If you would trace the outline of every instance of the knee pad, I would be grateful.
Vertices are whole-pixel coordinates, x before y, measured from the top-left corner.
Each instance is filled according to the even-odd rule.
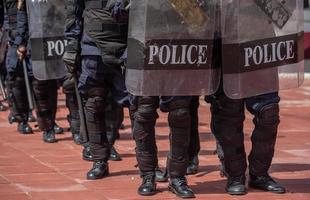
[[[168,117],[169,126],[172,127],[181,127],[179,128],[185,127],[189,127],[191,122],[190,113],[189,108],[179,108],[174,110],[173,110],[169,112]]]
[[[92,97],[87,99],[85,106],[85,112],[87,119],[87,121],[96,122],[94,121],[99,121],[104,119],[104,116],[105,102],[103,97],[96,96],[98,97]]]
[[[69,94],[75,94],[75,84],[73,79],[66,79],[63,83],[62,85],[63,89],[63,91],[66,95]]]
[[[139,106],[134,114],[134,120],[138,121],[136,122],[147,123],[151,123],[155,122],[158,117],[159,117],[157,111],[155,110],[157,109],[150,106],[146,106],[142,105],[140,106]]]
[[[278,125],[280,122],[279,111],[280,111],[278,102],[273,104],[265,105],[265,106],[261,108],[257,114],[256,114],[254,122],[257,125],[263,126]]]
[[[259,141],[271,141],[275,140],[277,134],[278,126],[280,122],[279,111],[279,105],[277,104],[272,104],[262,107],[262,108],[255,116],[253,120],[253,121],[255,125],[255,129],[252,136],[252,140]]]

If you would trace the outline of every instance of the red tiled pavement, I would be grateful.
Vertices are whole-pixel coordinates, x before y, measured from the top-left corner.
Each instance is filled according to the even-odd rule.
[[[67,132],[63,135],[57,135],[60,140],[57,144],[46,144],[42,142],[41,133],[36,131],[34,135],[21,135],[16,132],[16,125],[8,125],[7,120],[7,112],[1,112],[0,117],[0,200],[22,200],[26,199],[41,200],[79,200],[132,199],[177,199],[174,195],[167,191],[167,183],[158,183],[159,193],[152,197],[141,197],[136,194],[136,190],[140,182],[138,171],[135,165],[134,143],[131,139],[128,115],[126,115],[125,121],[126,129],[121,131],[121,140],[117,141],[116,147],[124,157],[122,162],[110,162],[111,176],[99,181],[88,181],[84,178],[87,171],[92,164],[81,160],[81,147],[74,144],[70,139],[71,135]],[[308,80],[301,89],[282,92],[281,113],[281,122],[274,162],[271,173],[275,178],[287,187],[288,193],[284,195],[278,195],[252,190],[246,196],[238,197],[231,197],[224,192],[225,180],[219,176],[217,156],[213,154],[215,148],[214,139],[210,132],[209,124],[210,116],[208,105],[201,101],[200,114],[200,126],[201,136],[200,171],[197,175],[189,177],[189,182],[198,199],[255,199],[264,198],[264,200],[310,200],[310,81]],[[168,149],[168,130],[166,120],[166,114],[161,114],[157,126],[157,134],[160,165],[165,166],[165,159]],[[68,126],[65,117],[67,112],[64,106],[63,94],[59,99],[58,123],[64,127]],[[247,150],[250,146],[251,116],[248,115],[245,128]]]

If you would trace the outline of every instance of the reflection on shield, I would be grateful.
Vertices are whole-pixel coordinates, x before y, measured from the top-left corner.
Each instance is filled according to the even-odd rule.
[[[171,0],[134,0],[131,5],[128,44],[128,58],[126,76],[126,84],[128,89],[132,94],[139,95],[157,96],[164,95],[202,95],[214,93],[218,87],[219,83],[219,70],[211,68],[215,22],[215,11],[216,1],[208,1],[186,0],[179,1]]]
[[[62,60],[62,56],[65,50],[66,42],[64,39],[65,15],[65,6],[64,1],[60,0],[46,1],[39,1],[27,0],[27,9],[30,39],[33,74],[37,79],[42,80],[58,79],[63,77],[65,75],[66,71]]]
[[[236,99],[254,96],[300,86],[303,81],[304,63],[303,40],[303,0],[292,0],[288,1],[270,0],[238,0],[232,1],[228,0],[224,0],[222,4],[222,25],[223,47],[223,83],[225,93],[230,97]]]

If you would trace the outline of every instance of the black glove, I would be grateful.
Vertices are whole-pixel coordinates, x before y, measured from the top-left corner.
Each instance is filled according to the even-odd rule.
[[[129,10],[125,8],[128,4],[128,1],[124,0],[117,0],[117,2],[112,6],[111,11],[111,16],[118,22],[124,22],[128,21],[129,15]]]
[[[79,52],[78,43],[77,41],[72,40],[70,41],[69,41],[64,54],[63,56],[63,60],[66,67],[69,73],[73,74],[73,73],[77,72],[80,66],[80,56]]]

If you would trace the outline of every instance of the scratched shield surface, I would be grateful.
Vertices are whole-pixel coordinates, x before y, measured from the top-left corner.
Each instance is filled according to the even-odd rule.
[[[186,0],[182,1],[170,0],[134,0],[131,5],[128,40],[128,55],[126,77],[126,84],[128,89],[132,94],[139,95],[155,96],[168,95],[204,95],[214,93],[218,87],[220,74],[219,70],[212,68],[212,62],[213,44],[215,24],[215,13],[216,1],[206,1]]]
[[[62,60],[62,56],[64,52],[64,48],[66,44],[64,37],[65,17],[66,19],[65,10],[65,6],[64,1],[60,0],[45,1],[39,0],[27,0],[27,11],[29,28],[29,32],[31,48],[31,52],[33,73],[36,78],[40,80],[44,80],[57,79],[61,78],[65,75],[66,71]]]
[[[284,1],[274,0],[237,0],[233,1],[225,0],[222,3],[222,26],[223,46],[222,50],[223,66],[223,83],[225,93],[230,97],[236,99],[254,96],[260,94],[269,93],[285,89],[298,87],[302,84],[304,76],[304,63],[303,40],[304,36],[303,29],[303,0],[297,0]]]

